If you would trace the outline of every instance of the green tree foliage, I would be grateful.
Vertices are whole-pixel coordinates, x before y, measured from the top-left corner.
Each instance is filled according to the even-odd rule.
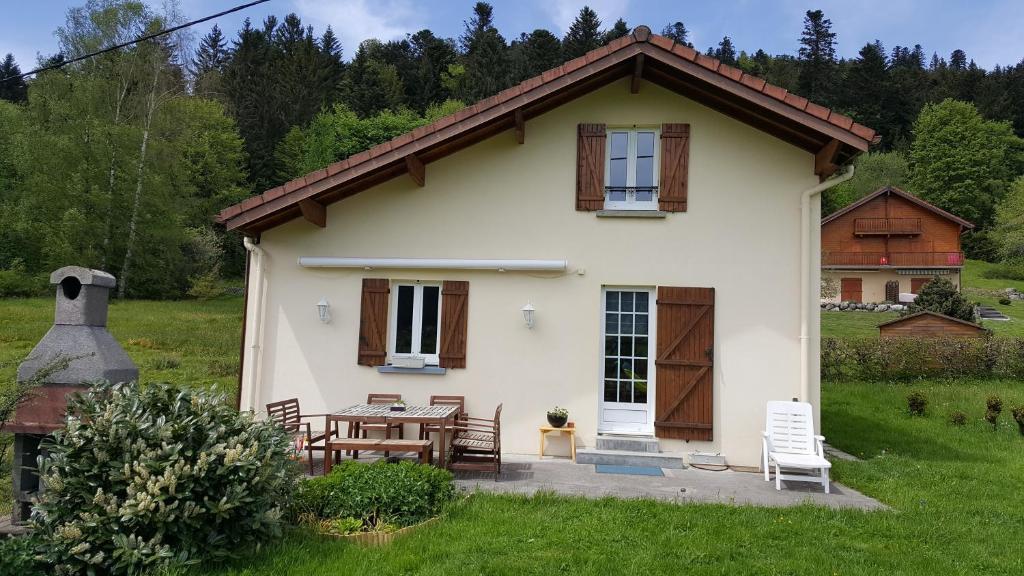
[[[210,32],[203,37],[195,57],[192,62],[196,93],[204,95],[216,95],[222,90],[221,83],[221,78],[224,68],[230,57],[226,39],[218,26],[214,25]]]
[[[557,67],[564,61],[561,42],[557,36],[544,29],[538,29],[528,34],[522,34],[519,39],[513,42],[510,48],[514,73],[514,81],[518,82],[536,76],[549,69]]]
[[[602,36],[602,44],[607,44],[616,39],[629,35],[631,31],[624,19],[618,18],[614,23],[612,27],[605,31]]]
[[[565,60],[571,60],[601,46],[603,42],[603,36],[600,30],[601,22],[596,12],[588,6],[584,6],[570,26],[562,42]]]
[[[897,151],[891,152],[870,152],[859,156],[854,160],[855,173],[853,178],[825,191],[822,200],[822,214],[827,215],[885,186],[892,186],[906,190],[909,177],[909,166],[905,155]]]
[[[677,21],[667,25],[662,29],[661,34],[675,41],[676,43],[691,47],[693,46],[688,40],[689,31],[681,21]]]
[[[965,300],[955,286],[947,279],[937,275],[927,282],[920,290],[914,302],[909,306],[907,314],[914,313],[927,310],[971,322],[976,322],[973,305]]]
[[[727,65],[734,66],[737,62],[737,54],[735,49],[729,36],[725,36],[719,44],[717,48],[709,49],[710,55],[716,58]]]
[[[944,99],[941,103],[925,105],[914,126],[914,141],[910,149],[911,190],[929,202],[972,222],[981,228],[987,228],[992,222],[996,206],[1003,196],[1009,184],[1021,170],[1020,162],[1024,143],[1014,135],[1009,122],[985,120],[971,103]]]
[[[998,253],[1003,260],[1017,263],[1024,264],[1024,176],[1015,180],[1005,196],[999,204],[996,213],[996,224],[993,230],[994,235],[998,240]]]
[[[798,83],[801,95],[813,101],[827,105],[831,104],[837,71],[835,46],[836,42],[836,34],[831,30],[832,22],[826,18],[821,10],[808,10],[805,15],[803,32],[800,39],[799,58],[801,63]]]
[[[12,102],[23,102],[27,96],[27,89],[26,84],[23,78],[13,78],[22,74],[22,72],[15,60],[12,54],[8,53],[0,63],[0,100],[6,100]]]
[[[494,94],[512,84],[512,65],[508,47],[504,38],[493,25],[493,6],[484,2],[477,2],[474,7],[473,15],[469,21],[465,23],[465,31],[461,39],[464,73],[460,81],[456,84],[457,90],[453,95],[463,101],[473,102]]]

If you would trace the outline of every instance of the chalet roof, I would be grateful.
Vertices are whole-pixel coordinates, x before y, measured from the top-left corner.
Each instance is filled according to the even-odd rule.
[[[924,310],[904,316],[879,324],[879,328],[901,323],[926,315],[976,328],[979,330],[985,330],[985,328],[979,324],[928,310]]]
[[[641,79],[654,82],[816,154],[816,172],[823,178],[877,141],[875,130],[856,123],[852,119],[698,52],[667,37],[653,34],[647,26],[639,26],[630,34],[434,122],[229,207],[221,211],[216,221],[251,235],[302,215],[322,214],[322,207],[407,172],[422,186],[423,165],[513,127],[521,143],[525,135],[525,121],[623,77],[632,77],[631,92],[638,91]]]
[[[914,195],[896,187],[890,186],[885,186],[869,194],[855,202],[830,214],[822,219],[821,224],[824,225],[843,215],[848,213],[870,202],[876,198],[885,194],[890,194],[898,196],[907,200],[938,215],[950,220],[960,225],[966,229],[973,229],[974,225],[970,222],[943,210],[925,201]]]

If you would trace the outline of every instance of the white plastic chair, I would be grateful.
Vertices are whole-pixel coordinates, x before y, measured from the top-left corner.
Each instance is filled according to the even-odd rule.
[[[824,436],[814,434],[812,408],[810,404],[802,402],[778,401],[768,401],[767,406],[766,429],[763,433],[763,461],[765,481],[770,481],[770,469],[773,465],[775,470],[776,489],[781,491],[781,480],[800,481],[821,483],[825,493],[829,494],[829,471],[831,464],[824,456],[823,444]],[[801,474],[782,474],[783,469],[808,471],[817,475]]]

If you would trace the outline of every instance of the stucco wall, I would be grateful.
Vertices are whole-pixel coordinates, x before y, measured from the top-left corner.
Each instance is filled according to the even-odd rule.
[[[509,131],[427,166],[425,188],[416,187],[409,178],[400,177],[328,207],[325,230],[298,219],[264,233],[261,240],[266,266],[266,319],[256,405],[297,395],[305,412],[320,412],[364,401],[367,392],[399,392],[411,403],[426,403],[430,394],[464,394],[471,414],[489,417],[503,401],[503,447],[510,452],[533,453],[547,407],[566,406],[580,433],[579,446],[592,446],[596,436],[601,353],[600,299],[602,286],[688,286],[716,288],[714,442],[662,441],[663,451],[721,450],[731,464],[757,466],[766,401],[799,396],[799,285],[800,191],[817,183],[810,154],[648,82],[637,95],[629,95],[628,81],[620,81],[527,122],[525,145],[518,145]],[[609,219],[574,210],[576,125],[584,121],[621,125],[687,122],[691,124],[689,211],[658,219]],[[438,376],[382,373],[356,364],[361,278],[470,281],[467,368]],[[303,269],[296,264],[301,256],[567,259],[571,270],[565,274],[434,271]],[[324,296],[331,302],[332,323],[319,324],[314,305]],[[529,301],[536,307],[536,327],[527,330],[519,309]]]
[[[862,278],[862,302],[867,303],[885,302],[885,285],[888,281],[895,280],[899,282],[899,292],[904,293],[911,293],[911,282],[913,278],[931,278],[930,274],[899,275],[895,270],[886,269],[884,270],[826,270],[821,273],[824,277],[833,279],[837,288],[836,294],[821,300],[836,303],[841,302],[841,294],[839,290],[841,283],[841,278]],[[954,284],[958,289],[960,286],[960,271],[956,270],[941,276]]]

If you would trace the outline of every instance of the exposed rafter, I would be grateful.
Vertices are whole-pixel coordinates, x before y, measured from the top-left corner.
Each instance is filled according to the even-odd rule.
[[[815,174],[819,176],[819,179],[823,181],[835,173],[839,167],[837,163],[838,156],[841,149],[841,142],[836,139],[832,139],[815,154]]]
[[[315,225],[322,228],[326,228],[326,208],[323,204],[312,199],[305,199],[298,202],[302,215],[306,220]]]
[[[639,91],[642,78],[645,57],[642,52],[635,57],[633,72],[630,84],[630,90],[631,94],[637,94]]]
[[[414,182],[420,187],[425,186],[425,166],[421,160],[414,154],[405,155],[405,162],[408,173]]]
[[[525,140],[525,117],[522,108],[518,108],[513,112],[513,117],[515,125],[515,133],[518,144],[524,144]]]

